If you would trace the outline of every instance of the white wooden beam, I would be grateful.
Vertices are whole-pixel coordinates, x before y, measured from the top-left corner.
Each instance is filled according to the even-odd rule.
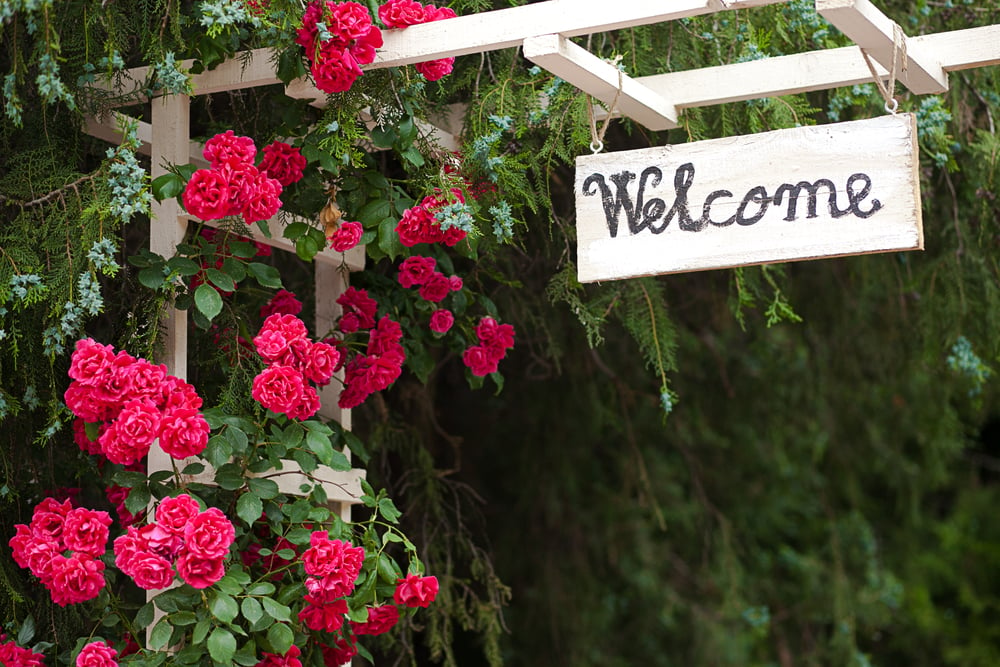
[[[905,60],[902,60],[901,50],[904,44],[896,44],[896,24],[868,0],[815,0],[817,12],[851,39],[889,72],[892,68],[893,60],[897,58],[897,78],[913,92],[919,94],[941,93],[948,89],[948,78],[937,55],[932,51],[913,43],[899,30],[899,36],[905,43]]]
[[[549,34],[525,39],[523,45],[524,56],[532,62],[546,69],[579,89],[600,100],[611,110],[612,104],[617,111],[652,130],[672,129],[678,126],[676,108],[669,101],[619,70],[613,65],[598,57],[559,34]]]
[[[636,80],[654,91],[669,97],[678,108],[698,107],[842,87],[871,82],[871,75],[858,48],[853,46],[804,53],[712,67],[641,77]],[[912,46],[933,51],[940,59],[944,70],[951,71],[1000,64],[1000,24],[909,38]],[[876,64],[876,70],[884,77],[887,73],[885,68]]]

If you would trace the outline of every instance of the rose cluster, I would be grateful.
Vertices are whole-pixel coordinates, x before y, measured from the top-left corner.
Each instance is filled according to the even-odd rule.
[[[112,647],[102,641],[95,641],[87,644],[83,647],[78,655],[75,663],[76,667],[118,667],[117,659],[118,655],[117,651]]]
[[[120,570],[133,579],[138,586],[146,590],[163,589],[173,584],[175,571],[183,581],[198,589],[202,589],[212,585],[224,576],[224,561],[235,538],[235,529],[226,516],[216,507],[202,511],[198,501],[185,493],[179,496],[164,498],[157,507],[154,521],[138,529],[131,525],[125,534],[114,540],[115,563]]]
[[[104,563],[98,559],[106,552],[111,519],[107,512],[73,507],[69,500],[61,502],[47,497],[35,507],[32,519],[28,525],[20,524],[15,525],[16,534],[9,541],[15,562],[21,567],[30,570],[50,592],[53,602],[62,606],[94,599],[104,586]]]
[[[455,12],[449,8],[443,7],[439,8],[432,4],[423,5],[415,0],[390,0],[378,8],[379,18],[387,28],[403,28],[409,26],[452,18],[456,16]],[[416,63],[414,68],[429,81],[436,81],[451,73],[455,61],[455,57],[451,57]]]
[[[317,390],[309,382],[326,385],[341,362],[341,353],[333,346],[324,342],[314,342],[309,339],[305,324],[294,315],[277,313],[269,316],[253,341],[259,355],[268,366],[253,379],[252,397],[266,408],[277,413],[283,413],[293,419],[307,419],[316,413],[321,406]]]
[[[0,634],[0,665],[7,667],[44,667],[44,654],[35,652],[30,649],[20,647],[12,640],[6,642],[6,634]]]
[[[312,0],[307,6],[301,26],[298,30],[295,42],[303,47],[311,64],[310,70],[317,88],[326,93],[344,92],[350,89],[356,79],[363,73],[360,66],[374,61],[376,49],[384,44],[381,31],[373,24],[368,9],[355,2],[334,2],[330,0]]]
[[[506,351],[514,346],[515,331],[511,324],[498,324],[496,320],[490,317],[483,317],[475,330],[480,344],[466,348],[462,358],[463,362],[475,376],[484,376],[497,371],[499,361],[505,357]]]
[[[405,352],[401,342],[403,334],[400,324],[392,320],[386,315],[381,318],[369,334],[369,341],[365,353],[356,355],[345,366],[344,388],[338,400],[338,405],[343,409],[349,409],[361,404],[370,394],[387,388],[400,376],[405,358]]]
[[[331,540],[327,531],[313,531],[310,540],[310,546],[301,556],[307,577],[305,584],[307,592],[304,598],[306,605],[297,616],[309,629],[334,633],[344,625],[348,608],[346,598],[353,590],[364,561],[364,549],[340,540]]]
[[[350,287],[335,301],[342,307],[343,312],[337,324],[339,330],[344,333],[353,333],[363,329],[367,330],[375,326],[376,320],[377,302],[368,295],[367,290]]]
[[[200,411],[202,401],[191,384],[167,373],[164,365],[155,365],[141,358],[135,358],[124,351],[114,352],[112,346],[100,344],[89,338],[77,341],[68,374],[73,380],[64,395],[67,406],[83,422],[100,424],[98,441],[92,441],[78,423],[74,431],[78,445],[90,454],[102,454],[113,463],[126,465],[138,462],[147,454],[154,441],[158,439],[160,448],[175,459],[181,459],[201,453],[207,444],[210,428]]]
[[[443,230],[435,213],[450,202],[440,195],[426,196],[420,204],[405,210],[396,228],[400,241],[404,246],[411,247],[419,243],[443,243],[450,247],[455,245],[467,236],[467,232],[457,227],[451,227]],[[450,190],[455,201],[462,203],[465,201],[460,190],[456,189]]]
[[[256,663],[255,667],[302,667],[302,663],[299,659],[301,651],[294,643],[285,654],[281,655],[265,652],[262,653],[263,659]]]
[[[231,130],[213,136],[206,143],[202,154],[210,163],[210,168],[195,171],[185,188],[182,198],[186,211],[204,220],[212,220],[239,215],[248,224],[274,216],[282,205],[280,198],[283,187],[301,179],[306,162],[298,149],[282,142],[275,142],[264,148],[264,157],[259,166],[253,166],[257,150],[252,138],[237,135]]]
[[[412,256],[405,259],[401,264],[398,281],[404,288],[419,287],[419,294],[421,298],[432,303],[440,303],[452,291],[460,291],[464,285],[461,277],[454,275],[447,277],[441,272],[436,270],[436,261],[433,257]],[[439,333],[446,333],[454,323],[454,317],[450,310],[439,308],[432,313],[430,320],[430,330]]]

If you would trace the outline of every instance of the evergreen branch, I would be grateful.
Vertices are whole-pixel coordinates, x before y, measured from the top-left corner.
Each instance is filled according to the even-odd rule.
[[[97,177],[101,173],[98,171],[79,178],[74,181],[35,199],[25,202],[8,197],[0,193],[0,202],[18,206],[22,209],[30,208],[52,202],[57,198],[61,197],[64,193],[71,189],[79,196],[78,186]]]

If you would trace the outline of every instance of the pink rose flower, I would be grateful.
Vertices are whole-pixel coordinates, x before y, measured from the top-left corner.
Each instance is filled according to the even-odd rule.
[[[305,324],[292,314],[273,314],[267,317],[258,334],[253,341],[259,355],[265,363],[273,363],[278,361],[285,353],[292,340],[309,338]]]
[[[347,602],[342,599],[333,600],[326,603],[315,603],[308,601],[310,597],[306,596],[307,604],[298,614],[298,618],[308,627],[313,630],[334,633],[338,631],[344,624],[348,610]]]
[[[226,132],[217,134],[206,142],[203,151],[204,158],[210,162],[213,167],[219,167],[228,160],[233,159],[243,163],[252,163],[256,155],[256,148],[252,139],[244,136],[236,136],[233,130],[227,130]]]
[[[462,359],[464,365],[468,367],[474,375],[482,377],[499,370],[497,362],[485,347],[478,345],[467,348],[463,354]]]
[[[363,234],[363,226],[358,222],[342,222],[336,232],[328,238],[330,242],[332,249],[337,252],[345,252],[357,246]]]
[[[274,314],[298,315],[304,306],[297,298],[295,294],[286,290],[282,289],[273,296],[266,305],[261,308],[261,318],[266,318]]]
[[[282,191],[281,185],[276,179],[270,178],[265,173],[261,173],[255,181],[242,209],[241,214],[246,224],[251,224],[257,221],[269,219],[275,215],[283,204],[279,198]]]
[[[138,534],[142,541],[142,551],[148,551],[162,557],[169,561],[173,562],[184,545],[183,537],[167,530],[156,523],[150,523],[138,529]]]
[[[387,28],[401,28],[422,23],[426,21],[424,6],[415,0],[390,0],[378,8],[378,17]]]
[[[97,597],[106,582],[103,575],[105,566],[103,562],[87,554],[77,552],[68,557],[59,556],[53,560],[50,579],[46,583],[54,603],[63,606],[86,601]]]
[[[262,660],[257,663],[254,667],[303,667],[299,658],[301,651],[297,646],[293,644],[284,655],[280,655],[266,652],[262,652]]]
[[[173,568],[170,560],[151,552],[145,551],[140,551],[130,560],[130,572],[125,573],[132,577],[137,586],[145,590],[156,590],[166,588],[173,582],[174,577]]]
[[[115,357],[112,346],[100,344],[89,338],[76,341],[75,349],[71,357],[71,363],[68,376],[86,386],[94,386],[109,369]]]
[[[404,579],[399,579],[394,594],[394,599],[397,604],[412,607],[427,607],[435,599],[439,589],[439,584],[437,578],[433,576],[428,577],[411,574]]]
[[[77,508],[72,510],[67,514],[63,527],[63,542],[66,548],[73,551],[85,553],[98,558],[105,553],[109,537],[110,515],[104,511],[91,510],[86,508]]]
[[[140,357],[128,369],[126,375],[128,384],[127,391],[130,397],[134,399],[149,399],[156,403],[159,399],[162,392],[162,384],[168,375],[166,366],[162,364],[155,365]]]
[[[455,58],[453,57],[437,59],[415,63],[413,67],[428,81],[436,81],[451,73],[453,69]]]
[[[224,558],[204,558],[191,553],[184,553],[177,559],[177,569],[180,576],[185,582],[198,589],[205,589],[218,581],[225,575]]]
[[[304,373],[307,379],[320,385],[324,385],[328,383],[341,359],[341,353],[333,346],[326,343],[319,342],[311,344],[309,362],[305,369]]]
[[[148,451],[150,446],[157,436],[160,428],[161,413],[150,399],[131,399],[125,403],[123,408],[111,426],[118,431],[118,438],[128,441],[130,449]],[[120,464],[122,461],[113,461]]]
[[[302,554],[302,559],[306,573],[312,576],[323,577],[330,575],[336,575],[338,579],[350,579],[350,584],[359,575],[364,558],[364,549],[360,547],[353,547],[350,543],[339,540],[330,540],[328,531],[315,531],[311,534],[310,547]]]
[[[187,494],[182,494],[175,497],[169,497],[162,499],[156,509],[155,518],[157,525],[162,529],[174,535],[183,536],[186,527],[201,511],[198,501]]]
[[[117,651],[102,641],[95,641],[87,644],[82,648],[76,659],[75,663],[76,667],[118,667],[117,658]]]
[[[362,75],[362,71],[356,59],[349,50],[338,47],[328,42],[321,47],[319,55],[310,68],[316,87],[323,92],[330,93],[347,92],[358,77]]]
[[[270,177],[277,180],[284,188],[302,179],[307,162],[300,149],[279,141],[274,141],[263,149],[264,158],[258,168]]]
[[[37,539],[53,542],[61,546],[65,519],[72,510],[72,503],[68,500],[60,502],[53,498],[47,497],[40,502],[34,509],[32,518],[29,525],[32,535]]]
[[[401,286],[405,288],[422,285],[430,279],[435,273],[436,261],[433,257],[413,256],[405,258],[401,264],[398,279]]]
[[[205,169],[195,171],[185,188],[182,198],[185,208],[190,214],[203,220],[213,220],[220,219],[229,214],[230,201],[229,183],[221,173],[215,170]]]
[[[165,410],[173,408],[185,408],[197,410],[201,408],[203,402],[193,386],[184,380],[173,376],[167,376],[160,387],[161,393],[157,400],[158,407]]]
[[[302,392],[299,403],[293,406],[286,414],[290,419],[303,420],[307,419],[315,415],[321,407],[321,402],[318,394],[315,388],[309,385],[304,383]]]
[[[134,578],[134,571],[132,565],[136,557],[141,553],[146,553],[146,543],[141,537],[137,528],[131,526],[127,528],[126,533],[116,538],[113,543],[113,548],[115,556],[115,563],[116,567],[127,575]]]
[[[364,623],[351,622],[351,626],[355,635],[377,635],[385,633],[395,626],[399,619],[400,615],[398,608],[392,605],[382,605],[374,607],[368,609],[368,621]]]
[[[458,291],[462,290],[464,285],[463,280],[460,276],[453,275],[448,278],[450,285],[452,291]]]
[[[419,294],[422,299],[435,303],[441,302],[451,291],[451,284],[447,277],[442,273],[435,271],[419,289]]]
[[[210,508],[196,516],[185,528],[185,549],[187,553],[202,559],[215,559],[224,558],[235,538],[235,531],[233,525],[218,508]]]
[[[29,649],[20,647],[12,640],[3,642],[7,635],[0,634],[0,665],[4,665],[7,667],[44,667],[44,654],[35,652]]]
[[[173,458],[178,460],[197,455],[204,451],[209,438],[210,428],[203,415],[195,409],[180,407],[171,407],[165,412],[161,421],[159,436],[159,442],[161,449]]]
[[[265,369],[253,379],[252,397],[264,407],[276,413],[290,413],[301,400],[306,387],[304,378],[301,372],[289,366],[279,365],[272,365]]]
[[[429,328],[436,333],[446,333],[454,325],[454,317],[450,310],[444,309],[436,309],[431,315]]]

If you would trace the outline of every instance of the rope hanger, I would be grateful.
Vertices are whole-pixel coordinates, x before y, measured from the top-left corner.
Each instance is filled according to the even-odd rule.
[[[893,50],[892,65],[889,72],[888,86],[878,74],[866,50],[862,47],[860,50],[876,84],[885,102],[885,109],[887,113],[896,114],[898,107],[898,102],[894,97],[894,91],[897,78],[897,68],[903,72],[907,72],[906,36],[899,24],[893,22]]]
[[[623,84],[623,74],[619,66],[618,71],[618,86],[609,108],[607,116],[602,124],[600,130],[598,130],[594,113],[592,97],[587,95],[587,108],[591,134],[591,139],[590,147],[593,153],[596,154],[602,151],[604,147],[603,140],[605,136],[609,125],[615,111],[617,103],[622,92]]]

